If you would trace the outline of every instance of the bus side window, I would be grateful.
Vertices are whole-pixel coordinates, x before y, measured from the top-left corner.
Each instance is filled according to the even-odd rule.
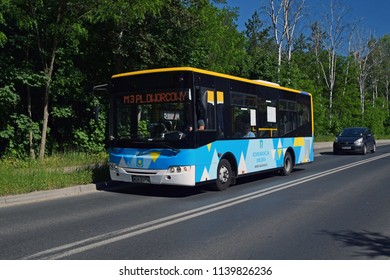
[[[259,136],[263,138],[269,138],[278,137],[279,133],[277,126],[277,100],[269,98],[259,98],[258,108],[258,112],[259,124],[258,126]]]
[[[310,96],[302,95],[301,95],[297,97],[298,103],[298,109],[297,132],[298,136],[312,136],[311,112],[310,100]]]
[[[256,137],[255,128],[256,127],[255,118],[256,114],[254,109],[247,108],[241,107],[233,107],[234,131],[233,138],[251,138]]]
[[[208,130],[215,130],[216,128],[216,119],[215,121],[216,116],[215,95],[214,90],[209,89],[201,87],[200,93],[197,106],[198,110],[197,111],[197,116],[198,120],[202,120],[204,121],[205,129]]]
[[[217,91],[216,109],[217,113],[217,124],[218,138],[224,138],[225,135],[224,134],[225,127],[224,126],[224,102],[225,104],[224,92],[222,91]]]

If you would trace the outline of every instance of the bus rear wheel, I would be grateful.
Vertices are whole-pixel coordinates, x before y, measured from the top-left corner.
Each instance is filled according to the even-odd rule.
[[[284,159],[284,164],[281,171],[282,175],[287,176],[292,172],[293,168],[293,162],[292,157],[290,153],[291,152],[286,152]]]
[[[217,178],[215,186],[215,189],[221,191],[225,190],[231,186],[232,182],[232,178],[233,174],[230,162],[226,159],[222,159],[219,163],[218,165],[217,172]]]

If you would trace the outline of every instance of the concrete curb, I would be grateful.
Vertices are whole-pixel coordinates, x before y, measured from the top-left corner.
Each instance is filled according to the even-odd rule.
[[[109,181],[101,183],[94,184],[80,185],[59,189],[38,191],[25,194],[13,195],[0,197],[0,208],[2,207],[20,204],[43,201],[48,200],[70,196],[86,194],[99,191],[107,189],[116,183]]]
[[[118,182],[110,181],[94,184],[81,185],[63,188],[64,189],[59,189],[40,191],[25,194],[5,196],[0,198],[0,208],[19,204],[23,204],[48,200],[70,196],[78,195],[87,194],[104,190],[109,189],[113,187],[118,184]],[[314,148],[315,156],[322,152],[328,151],[332,151],[333,147],[333,142],[314,142]],[[383,145],[390,144],[390,140],[377,140],[377,145],[379,146]]]
[[[333,147],[333,142],[315,142],[314,145],[314,150],[316,154],[316,151],[324,149],[332,149]]]

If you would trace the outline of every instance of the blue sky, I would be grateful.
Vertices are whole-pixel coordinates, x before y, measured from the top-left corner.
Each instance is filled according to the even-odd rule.
[[[386,34],[390,34],[390,0],[340,0],[348,9],[348,18],[351,22],[355,19],[363,19],[361,26],[378,38]],[[232,7],[238,7],[239,9],[240,16],[237,23],[239,30],[245,30],[245,23],[257,9],[259,12],[261,7],[266,5],[270,2],[267,0],[227,0],[227,4]],[[312,22],[321,17],[323,7],[327,8],[326,12],[329,11],[329,6],[330,0],[306,0],[306,5],[307,17],[305,21]]]

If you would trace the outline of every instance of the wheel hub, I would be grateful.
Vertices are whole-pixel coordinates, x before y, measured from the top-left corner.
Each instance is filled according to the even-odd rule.
[[[229,177],[229,173],[228,169],[224,166],[223,165],[220,169],[219,176],[219,180],[224,183],[226,183],[228,181]]]

